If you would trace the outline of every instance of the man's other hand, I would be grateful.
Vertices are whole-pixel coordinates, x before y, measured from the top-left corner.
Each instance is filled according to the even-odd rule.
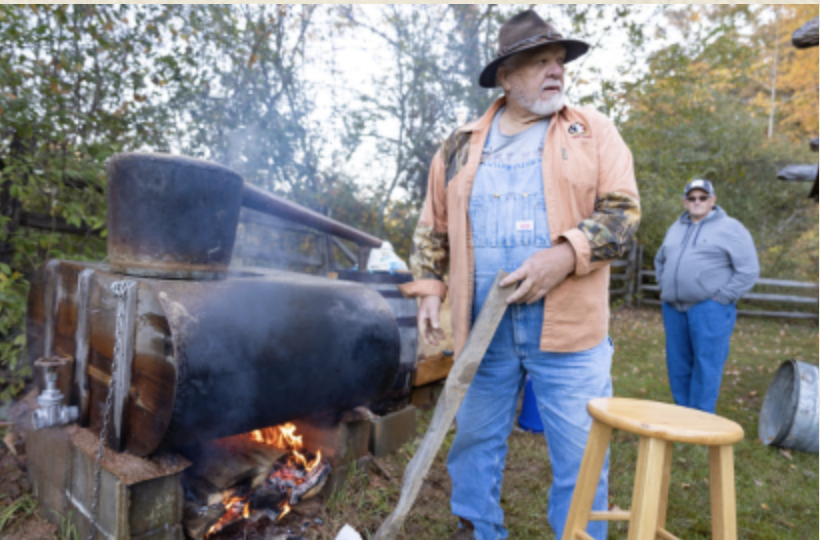
[[[559,284],[575,269],[576,259],[574,250],[569,243],[564,243],[537,252],[530,257],[517,269],[506,277],[499,285],[503,287],[517,282],[521,282],[516,291],[506,299],[508,304],[519,303],[531,304],[541,299],[553,288]]]
[[[425,343],[436,346],[439,345],[439,340],[445,340],[445,332],[440,328],[439,315],[442,301],[439,296],[434,295],[423,297],[419,304],[417,319],[418,332]]]

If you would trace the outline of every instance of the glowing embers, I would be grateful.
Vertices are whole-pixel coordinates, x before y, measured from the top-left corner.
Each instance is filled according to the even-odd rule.
[[[303,448],[302,437],[295,434],[296,427],[289,423],[277,427],[254,431],[248,434],[233,438],[234,440],[243,438],[255,445],[259,444],[285,451],[283,455],[272,464],[262,478],[248,481],[228,492],[223,492],[224,513],[218,521],[207,530],[206,538],[211,538],[232,525],[244,520],[256,521],[265,517],[275,522],[281,519],[290,512],[292,506],[319,493],[323,487],[330,471],[330,466],[327,460],[323,459],[320,450],[314,455]]]

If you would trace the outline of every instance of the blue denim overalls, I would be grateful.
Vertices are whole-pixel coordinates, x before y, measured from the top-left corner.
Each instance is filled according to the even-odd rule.
[[[544,305],[542,300],[531,305],[511,305],[505,314],[457,415],[457,432],[448,457],[448,468],[453,484],[451,502],[453,514],[474,523],[476,540],[501,540],[507,538],[503,511],[499,503],[508,438],[513,426],[518,400],[527,372],[531,377],[549,448],[553,479],[549,494],[548,518],[557,538],[561,537],[591,423],[585,407],[588,400],[612,395],[610,376],[612,346],[609,338],[590,350],[574,353],[552,353],[539,351]],[[496,116],[472,190],[469,210],[475,254],[475,297],[472,316],[474,321],[484,302],[498,270],[514,271],[534,252],[551,247],[541,172],[543,148],[548,122],[540,122],[505,145],[505,149],[498,151],[499,132],[497,126],[503,108]],[[594,506],[596,510],[607,510],[608,459],[598,486]],[[594,522],[587,529],[597,540],[606,540],[606,523]],[[529,142],[530,147],[516,154],[504,150],[515,144]]]

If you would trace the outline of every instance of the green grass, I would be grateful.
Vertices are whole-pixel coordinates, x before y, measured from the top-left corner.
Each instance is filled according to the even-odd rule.
[[[8,503],[8,505],[0,508],[0,534],[11,528],[15,521],[23,519],[33,514],[37,509],[37,501],[29,494],[25,494],[20,497]]]
[[[818,330],[815,322],[739,318],[716,412],[743,425],[746,436],[735,448],[738,536],[750,540],[802,540],[818,537],[818,455],[783,451],[763,445],[757,438],[757,421],[762,402],[775,369],[785,360],[796,359],[816,365],[818,361]],[[614,311],[610,329],[616,348],[612,371],[615,396],[672,402],[666,376],[663,329],[659,310],[631,311]],[[511,539],[551,539],[555,537],[546,521],[547,491],[552,478],[544,437],[515,431],[511,437],[502,500]],[[308,534],[308,538],[330,540],[346,522],[370,539],[398,499],[402,471],[420,443],[418,439],[382,462],[395,478],[392,483],[373,472],[361,471],[351,477],[345,489],[325,511],[325,526]],[[693,445],[675,445],[666,528],[679,537],[693,540],[711,538],[707,448]],[[449,513],[450,482],[445,467],[446,453],[452,441],[451,431],[439,453],[400,538],[407,540],[446,540],[456,528],[456,520]],[[638,438],[616,430],[611,447],[610,503],[624,509],[630,508]],[[626,524],[612,523],[609,538],[626,538]],[[418,433],[423,434],[432,412],[422,415]]]

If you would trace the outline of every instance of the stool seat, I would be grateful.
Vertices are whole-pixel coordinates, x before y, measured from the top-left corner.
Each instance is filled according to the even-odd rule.
[[[667,520],[667,507],[675,442],[708,446],[709,460],[710,495],[712,519],[712,540],[737,540],[733,445],[744,437],[743,428],[733,421],[700,411],[664,403],[622,398],[601,398],[588,401],[587,410],[593,419],[563,534],[561,540],[593,540],[586,530],[589,521],[629,521],[628,540],[680,540],[665,528]],[[638,455],[630,510],[608,511],[604,509],[591,510],[613,430],[618,429],[639,435]]]
[[[745,433],[740,425],[730,420],[697,410],[660,402],[623,398],[600,398],[591,400],[587,406],[588,413],[598,421],[616,428],[642,436],[677,442],[713,446],[732,445],[742,440]]]

